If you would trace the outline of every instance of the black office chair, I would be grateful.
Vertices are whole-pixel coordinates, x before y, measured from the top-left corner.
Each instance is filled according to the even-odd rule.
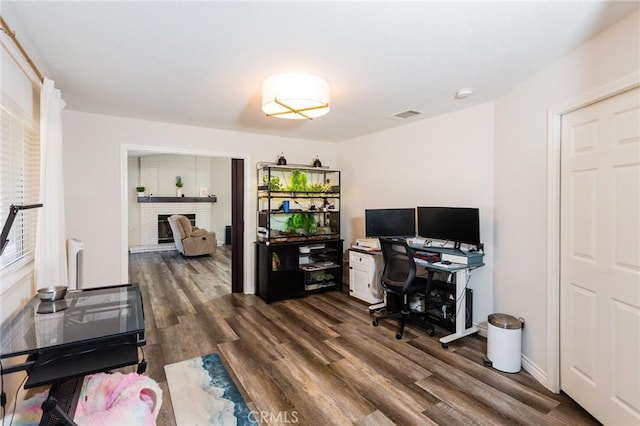
[[[417,293],[428,295],[430,292],[433,272],[428,272],[428,278],[416,277],[416,266],[413,255],[413,251],[404,239],[379,238],[384,261],[384,266],[381,283],[386,295],[386,310],[395,311],[375,317],[372,325],[377,327],[380,319],[399,319],[399,329],[396,335],[397,340],[402,338],[405,325],[410,314],[409,297]],[[429,325],[427,333],[430,337],[434,334],[433,326]],[[398,300],[401,304],[398,312]]]

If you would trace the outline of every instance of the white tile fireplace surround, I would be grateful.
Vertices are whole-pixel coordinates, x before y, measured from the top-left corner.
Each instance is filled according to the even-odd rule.
[[[162,244],[158,244],[158,215],[169,214],[196,214],[196,226],[206,229],[211,229],[211,203],[179,203],[139,203],[141,224],[140,229],[141,234],[140,237],[141,245],[129,248],[131,252],[137,252],[167,250],[171,250],[175,248],[174,243]]]

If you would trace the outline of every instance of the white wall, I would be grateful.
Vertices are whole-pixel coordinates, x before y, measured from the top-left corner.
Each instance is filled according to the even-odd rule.
[[[547,318],[552,307],[547,306],[546,278],[547,260],[547,215],[555,213],[547,208],[548,163],[547,112],[555,106],[565,104],[591,91],[639,70],[640,60],[640,16],[636,12],[500,98],[496,102],[495,183],[495,231],[494,306],[496,311],[524,317],[527,323],[523,333],[523,354],[537,371],[537,378],[545,383],[547,368]]]
[[[473,323],[484,322],[493,309],[493,203],[494,107],[492,102],[482,105],[420,121],[401,127],[365,136],[341,143],[338,148],[338,167],[341,171],[343,201],[341,214],[342,234],[348,246],[357,238],[364,237],[364,210],[370,208],[382,208],[432,206],[476,207],[480,209],[481,223],[481,238],[485,246],[485,267],[475,270],[469,285],[474,291]]]
[[[232,186],[231,185],[231,160],[224,158],[211,158],[211,184],[209,188],[209,193],[217,197],[217,202],[212,205],[212,231],[216,233],[216,237],[219,245],[224,244],[225,240],[225,226],[231,225]]]
[[[200,187],[208,188],[211,181],[211,167],[209,158],[190,155],[159,154],[140,157],[140,185],[145,187],[145,192],[149,195],[164,197],[175,197],[177,193],[176,181],[179,175],[184,185],[180,190],[184,197],[199,197],[199,191]]]
[[[253,264],[254,260],[252,243],[255,239],[256,178],[255,165],[257,161],[275,161],[278,153],[283,152],[290,163],[308,164],[317,153],[325,165],[336,167],[336,144],[303,140],[147,121],[70,111],[64,111],[64,131],[65,205],[68,237],[79,238],[84,244],[85,287],[91,287],[121,283],[121,260],[122,250],[121,223],[122,211],[126,215],[126,209],[121,200],[122,188],[129,188],[127,182],[121,183],[121,146],[128,145],[166,152],[211,156],[245,158],[245,167],[248,171],[247,181],[245,229],[245,291],[252,291],[254,283]],[[128,170],[125,158],[124,170]]]

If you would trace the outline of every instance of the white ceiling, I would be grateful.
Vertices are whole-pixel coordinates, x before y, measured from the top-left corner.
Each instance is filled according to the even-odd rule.
[[[563,1],[439,2],[290,2],[142,1],[108,2],[82,1],[1,1],[1,13],[38,67],[61,89],[69,110],[79,111],[314,140],[337,142],[493,100],[639,7],[639,2]],[[328,80],[331,88],[331,111],[326,116],[310,121],[265,118],[260,106],[261,81],[273,74],[290,71],[308,72]],[[387,117],[410,108],[424,114],[400,122]],[[473,87],[475,95],[462,101],[453,99],[457,88]]]

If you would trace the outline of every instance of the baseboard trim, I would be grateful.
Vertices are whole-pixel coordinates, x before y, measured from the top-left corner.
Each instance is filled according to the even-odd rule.
[[[150,252],[167,251],[176,250],[175,243],[166,243],[164,244],[153,245],[147,246],[133,246],[129,248],[129,253],[139,253]]]
[[[547,387],[547,377],[546,373],[528,358],[524,355],[521,355],[521,359],[522,367],[525,370],[544,386]]]
[[[481,337],[487,338],[488,336],[488,323],[487,321],[483,321],[483,322],[476,324],[476,325],[478,329],[478,335],[483,336]]]

